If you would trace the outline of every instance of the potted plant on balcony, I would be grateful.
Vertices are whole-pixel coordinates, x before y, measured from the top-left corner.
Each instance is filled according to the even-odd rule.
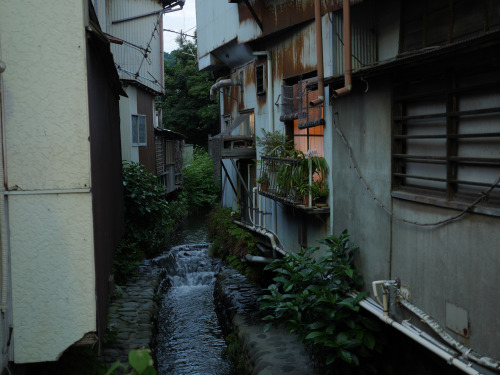
[[[281,157],[285,155],[293,146],[293,140],[289,140],[285,134],[279,131],[267,131],[264,129],[262,129],[263,135],[262,137],[256,136],[256,145],[262,148],[261,153],[264,156]]]
[[[324,179],[319,179],[314,181],[310,189],[311,190],[311,194],[314,204],[318,207],[323,207],[328,205],[327,200],[329,192],[328,186],[325,182]]]
[[[267,173],[263,173],[263,175],[262,176],[258,178],[256,182],[260,184],[260,190],[263,191],[267,191],[268,189],[269,181],[269,177]]]
[[[300,199],[302,204],[306,206],[310,205],[309,204],[309,195],[311,191],[311,187],[309,184],[307,179],[302,179],[300,180],[295,182],[295,184],[294,189],[296,194],[299,198]]]

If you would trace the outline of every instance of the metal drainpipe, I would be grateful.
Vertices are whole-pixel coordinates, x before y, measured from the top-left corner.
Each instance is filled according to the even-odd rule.
[[[344,79],[344,87],[337,90],[334,90],[332,94],[334,98],[347,94],[352,90],[352,77],[351,36],[350,8],[350,0],[343,0],[343,21],[344,43],[344,68],[345,72]]]
[[[321,16],[321,7],[320,0],[314,0],[315,16],[316,41],[317,63],[318,89],[318,98],[310,101],[310,105],[313,106],[322,104],[324,101],[324,79],[323,56],[322,29]]]
[[[1,205],[0,220],[5,221],[1,226],[1,258],[2,282],[0,307],[2,312],[5,313],[7,309],[8,286],[7,288],[8,280],[8,241],[8,227],[9,223],[8,212],[5,207],[7,202],[7,195],[1,198],[3,200]],[[6,144],[4,120],[2,80],[2,74],[6,69],[6,64],[0,59],[0,128],[2,139],[2,174],[5,192],[8,190],[7,170],[6,159]]]
[[[469,375],[481,375],[481,373],[453,356],[446,351],[430,342],[408,328],[385,315],[375,303],[370,301],[370,299],[365,298],[359,302],[359,305],[374,315],[387,324],[391,326],[434,353],[455,367]],[[350,293],[351,296],[355,297],[358,293]]]
[[[215,101],[216,97],[216,91],[221,88],[224,87],[238,86],[242,84],[239,79],[223,79],[218,81],[213,85],[212,86],[210,90],[210,99]]]
[[[272,62],[272,52],[268,51],[257,51],[252,54],[256,56],[267,56],[267,84],[268,96],[267,100],[268,110],[268,127],[269,131],[274,132],[275,128],[274,123],[274,96],[273,85]],[[277,233],[277,205],[275,200],[272,204],[273,216],[273,232]]]

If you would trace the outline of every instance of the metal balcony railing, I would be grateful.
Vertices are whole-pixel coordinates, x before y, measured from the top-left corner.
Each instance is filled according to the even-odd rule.
[[[261,157],[261,167],[259,193],[271,199],[290,205],[297,205],[302,204],[303,199],[298,190],[298,185],[294,182],[299,172],[299,166],[303,160],[299,159],[290,159],[274,157]]]

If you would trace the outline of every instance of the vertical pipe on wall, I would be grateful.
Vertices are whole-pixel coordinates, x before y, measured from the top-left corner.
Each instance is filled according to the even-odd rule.
[[[1,198],[0,219],[2,221],[0,230],[1,265],[1,284],[1,299],[0,303],[2,313],[5,313],[7,308],[8,282],[8,241],[7,237],[8,233],[8,212],[6,208],[7,204],[7,195]],[[0,60],[0,128],[2,140],[1,145],[2,148],[1,152],[2,162],[1,166],[2,170],[2,176],[4,187],[4,191],[8,191],[8,186],[6,158],[6,142],[4,118],[2,80],[3,73],[6,69],[6,64]]]
[[[344,44],[344,68],[345,72],[344,79],[344,87],[337,90],[334,90],[332,94],[334,97],[338,97],[347,94],[351,91],[352,87],[352,68],[351,33],[350,10],[350,0],[343,0],[343,22]]]
[[[324,101],[324,80],[323,57],[323,47],[322,34],[321,11],[321,5],[320,0],[314,0],[315,21],[316,43],[317,65],[318,92],[318,98],[311,101],[309,105],[313,106],[322,104]]]
[[[273,85],[272,62],[272,52],[268,51],[257,51],[252,54],[256,56],[267,56],[267,92],[268,122],[268,131],[274,132],[275,128],[274,123],[274,94]],[[277,233],[277,205],[275,200],[272,203],[273,229],[272,227],[274,233]]]

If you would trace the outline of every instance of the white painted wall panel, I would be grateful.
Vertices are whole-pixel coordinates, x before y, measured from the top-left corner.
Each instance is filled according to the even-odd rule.
[[[2,76],[5,114],[6,170],[10,190],[19,190],[8,196],[12,282],[13,344],[14,359],[17,363],[55,360],[68,347],[88,332],[96,331],[95,279],[92,218],[92,201],[90,193],[58,195],[50,194],[50,190],[90,189],[90,155],[86,47],[84,20],[84,3],[80,0],[68,0],[57,4],[57,11],[49,4],[33,0],[24,2],[2,1],[0,15],[0,30],[3,59],[9,67]],[[48,194],[37,195],[32,191],[43,191]]]
[[[9,176],[8,187],[22,190],[86,188],[90,186],[90,157],[89,128],[86,69],[85,32],[83,25],[83,4],[81,0],[66,1],[54,8],[42,2],[32,0],[24,2],[9,1],[3,2],[0,14],[0,30],[2,37],[3,59],[9,68],[3,75],[7,148],[7,167]]]
[[[237,37],[239,20],[238,11],[238,4],[230,3],[226,0],[196,0],[197,35],[198,37],[198,56],[200,57],[205,55],[216,48],[225,44]]]
[[[10,195],[9,199],[12,269],[12,292],[14,319],[14,357],[16,363],[20,363],[56,360],[63,351],[86,333],[96,330],[96,312],[91,197],[90,192],[80,194]]]

